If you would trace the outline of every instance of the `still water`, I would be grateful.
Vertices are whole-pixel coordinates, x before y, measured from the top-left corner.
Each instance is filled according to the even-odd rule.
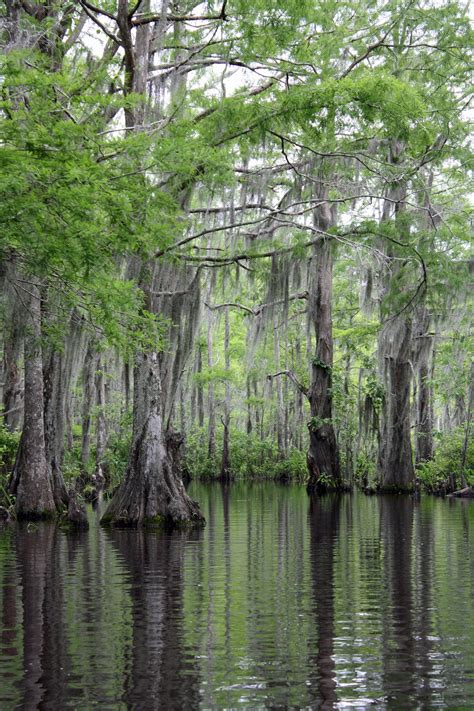
[[[168,535],[126,530],[108,531],[97,527],[98,513],[91,512],[91,530],[74,536],[51,525],[21,526],[0,531],[0,709],[164,709],[304,708],[319,709],[474,709],[474,502],[425,499],[416,504],[408,497],[332,496],[310,502],[303,488],[269,484],[191,485],[191,494],[200,501],[208,523],[204,531]]]

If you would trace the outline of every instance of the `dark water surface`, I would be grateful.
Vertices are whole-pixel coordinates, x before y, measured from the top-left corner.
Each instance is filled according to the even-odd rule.
[[[134,531],[106,531],[97,526],[98,514],[91,512],[91,529],[86,533],[71,535],[51,525],[21,526],[0,531],[0,709],[182,709],[281,708],[474,709],[474,502],[382,497],[348,496],[309,501],[303,489],[270,484],[192,485],[191,494],[200,500],[208,523],[204,531],[166,535]]]

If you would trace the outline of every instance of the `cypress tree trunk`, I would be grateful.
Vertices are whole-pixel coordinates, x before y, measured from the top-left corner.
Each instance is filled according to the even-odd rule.
[[[332,320],[332,257],[330,240],[325,238],[315,244],[313,250],[313,278],[308,307],[316,334],[316,349],[312,361],[311,382],[309,396],[311,419],[309,425],[310,441],[307,461],[310,476],[307,489],[309,493],[331,489],[342,489],[338,448],[332,418],[332,397],[331,393],[333,357]],[[327,226],[328,220],[323,221]]]
[[[173,457],[169,450],[164,425],[160,362],[158,353],[148,353],[137,356],[134,374],[134,405],[133,440],[125,478],[115,494],[102,519],[102,523],[120,526],[177,526],[202,525],[204,521],[197,504],[187,496],[179,471],[173,464]]]
[[[414,479],[414,471],[411,441],[410,399],[412,372],[412,324],[409,315],[399,312],[386,320],[379,334],[378,348],[379,362],[379,371],[385,392],[382,405],[377,468],[378,485],[382,491],[407,491],[411,489]],[[388,295],[396,277],[398,282],[397,293],[410,287],[413,275],[409,270],[409,264],[396,261],[392,244],[389,249],[385,244],[385,251],[390,270],[386,269],[383,276],[384,288],[384,297]],[[384,201],[382,221],[392,220],[396,226],[400,214],[403,210],[406,193],[406,181],[397,181],[388,188],[388,199]],[[390,147],[390,161],[393,165],[400,164],[404,148],[403,144],[395,141]]]
[[[215,427],[215,406],[214,385],[211,374],[208,384],[208,455],[211,460],[215,459],[216,450]],[[210,371],[213,365],[213,335],[212,331],[213,327],[213,320],[211,312],[209,316],[207,336],[207,364]]]
[[[105,377],[105,359],[101,358],[98,362],[98,369],[95,378],[96,400],[97,409],[96,432],[96,463],[94,475],[95,485],[98,490],[102,489],[105,483],[104,459],[107,443],[107,425],[105,413],[106,400]]]
[[[65,420],[65,395],[63,385],[62,370],[64,365],[62,354],[51,349],[43,368],[44,425],[44,430],[47,461],[52,475],[53,492],[57,506],[68,503],[68,496],[61,470],[62,461],[64,450]]]
[[[83,379],[82,426],[81,462],[83,473],[87,472],[90,454],[90,444],[91,414],[93,397],[94,383],[94,379],[97,360],[93,350],[92,344],[88,345],[83,370]]]
[[[410,395],[412,368],[410,364],[412,328],[411,321],[405,316],[398,316],[383,327],[380,339],[380,357],[385,393],[382,411],[378,459],[378,479],[382,491],[406,491],[411,489],[414,479],[414,471],[410,432]]]
[[[21,312],[18,298],[12,306],[10,321],[5,330],[4,336],[3,361],[3,406],[4,414],[3,421],[6,427],[11,431],[17,430],[21,427],[22,411],[22,384],[21,371],[19,362],[23,343],[23,338],[21,320]]]
[[[251,376],[247,375],[246,382],[246,388],[247,408],[246,431],[247,435],[251,435],[253,427],[252,423],[251,402],[251,382],[250,377]]]
[[[199,378],[197,386],[197,407],[198,425],[201,430],[204,426],[204,396],[202,383]],[[202,347],[201,343],[198,345],[196,371],[199,377],[202,372]]]
[[[229,308],[225,308],[225,327],[224,346],[225,368],[227,376],[225,384],[224,419],[223,420],[223,444],[220,479],[224,481],[230,480],[231,476],[230,448],[229,445],[229,428],[230,418],[231,398],[230,383],[228,379],[230,374],[230,331]]]
[[[124,481],[117,490],[102,519],[102,523],[120,526],[177,526],[202,525],[204,521],[197,504],[187,496],[176,461],[174,442],[170,426],[178,385],[195,332],[199,299],[199,280],[196,273],[186,289],[182,290],[183,280],[192,275],[189,271],[177,269],[175,265],[164,262],[158,264],[155,260],[147,264],[141,264],[139,284],[145,295],[146,307],[151,312],[161,314],[170,321],[169,340],[172,347],[160,354],[152,352],[137,354],[134,371],[133,415],[133,439]],[[126,126],[132,130],[143,123],[145,117],[149,62],[152,51],[152,40],[157,41],[157,35],[152,37],[151,25],[147,23],[134,29],[128,1],[120,0],[117,7],[117,25],[123,43],[126,91],[141,95],[143,101],[134,108],[128,108],[125,112]],[[139,8],[145,14],[150,8],[149,0],[145,0]],[[188,189],[183,186],[181,203],[184,209]]]
[[[126,414],[130,408],[130,393],[131,389],[130,364],[127,362],[125,362],[123,368],[123,385],[124,389],[125,409]]]
[[[18,517],[32,520],[51,516],[57,511],[53,490],[51,473],[46,454],[44,422],[43,378],[41,338],[41,302],[39,286],[35,281],[29,284],[30,299],[25,318],[26,323],[25,344],[25,380],[24,403],[24,424],[10,489],[11,493],[16,495],[16,511]]]
[[[277,408],[276,429],[278,452],[280,459],[285,459],[286,455],[284,412],[283,383],[281,378],[278,378],[275,384],[277,392]],[[274,357],[276,370],[280,370],[281,364],[281,349],[279,329],[278,318],[275,313],[273,321],[273,329]]]
[[[431,380],[433,373],[434,335],[428,333],[430,322],[426,309],[423,307],[423,312],[418,321],[415,334],[417,371],[416,436],[415,440],[416,448],[415,460],[417,464],[432,459],[433,455],[433,405]]]

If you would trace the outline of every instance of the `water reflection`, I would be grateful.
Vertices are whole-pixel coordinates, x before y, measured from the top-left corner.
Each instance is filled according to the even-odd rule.
[[[205,531],[167,535],[133,530],[105,531],[98,526],[100,511],[90,512],[90,530],[73,536],[52,525],[20,525],[0,532],[0,709],[163,709],[226,708],[397,709],[474,708],[474,505],[470,502],[450,502],[424,498],[418,503],[407,497],[326,496],[309,501],[303,488],[240,484],[193,486],[191,495],[200,500],[208,522]]]
[[[337,542],[341,507],[341,496],[335,495],[321,498],[316,496],[311,498],[309,514],[311,566],[314,607],[314,618],[317,631],[316,644],[310,647],[309,661],[312,685],[310,691],[310,703],[317,703],[320,709],[333,709],[337,700],[334,649],[335,626],[334,621],[334,553]]]
[[[184,649],[182,634],[183,604],[183,562],[186,543],[199,540],[200,532],[176,532],[170,535],[125,529],[109,532],[110,540],[126,564],[130,585],[130,593],[132,601],[132,639],[127,654],[130,660],[125,679],[124,698],[127,708],[136,709],[144,708],[145,699],[147,709],[167,709],[198,708],[200,699],[199,678],[192,660],[192,651]]]
[[[405,691],[414,689],[415,667],[414,669],[415,645],[413,625],[412,566],[413,508],[413,500],[408,497],[382,497],[380,504],[380,528],[384,551],[384,575],[388,591],[383,622],[383,685],[387,690],[387,708],[406,708],[407,700]]]

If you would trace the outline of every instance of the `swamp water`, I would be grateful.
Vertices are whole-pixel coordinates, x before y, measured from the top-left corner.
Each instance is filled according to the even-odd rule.
[[[163,534],[126,530],[107,531],[98,527],[98,512],[91,512],[91,529],[86,533],[68,534],[52,525],[22,525],[0,530],[0,709],[164,709],[298,708],[327,709],[474,709],[474,502],[426,498],[415,504],[410,497],[329,496],[310,502],[303,488],[264,484],[204,485],[192,483],[190,491],[200,502],[208,524],[202,532]]]

